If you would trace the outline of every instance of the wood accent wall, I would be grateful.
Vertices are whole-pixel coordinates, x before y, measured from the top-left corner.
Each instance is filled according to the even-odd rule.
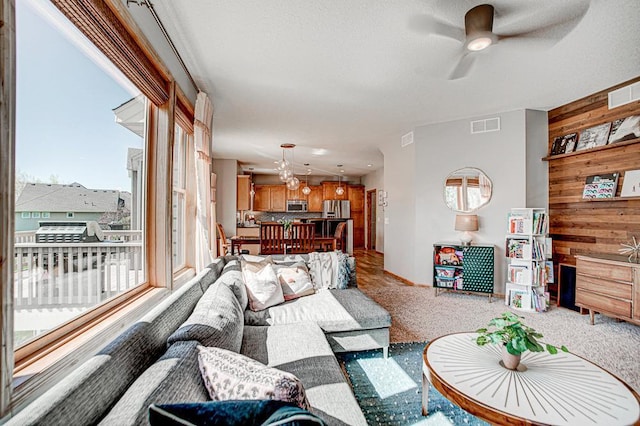
[[[623,172],[627,170],[640,169],[640,138],[597,148],[545,158],[548,162],[549,178],[549,191],[550,235],[553,239],[553,264],[565,263],[575,265],[575,254],[606,253],[617,254],[621,243],[627,243],[634,236],[640,240],[640,197],[619,199],[624,177],[619,178],[616,196],[611,200],[583,201],[582,194],[587,176],[602,173]],[[640,81],[638,77],[631,80],[552,110],[548,113],[549,123],[549,153],[554,138],[632,115],[640,115],[640,100],[609,110],[608,105],[608,92]]]

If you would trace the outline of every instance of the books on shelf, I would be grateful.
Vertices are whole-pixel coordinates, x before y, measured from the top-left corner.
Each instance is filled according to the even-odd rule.
[[[521,212],[511,212],[508,217],[509,231],[510,234],[545,234],[548,226],[546,213],[537,211],[533,211],[531,216],[528,212],[519,213]]]
[[[507,238],[506,243],[505,252],[507,253],[507,257],[516,259],[539,260],[544,259],[546,256],[544,244],[535,239],[531,240],[522,238]]]
[[[548,281],[549,283],[549,274],[546,262],[538,264],[531,262],[527,262],[522,264],[516,263],[512,263],[508,265],[508,281],[517,284],[539,286],[545,286]]]
[[[509,293],[509,305],[516,309],[526,310],[539,312],[543,312],[548,309],[550,301],[550,296],[548,292],[538,292],[534,289],[528,289],[524,290],[520,289],[511,289]]]
[[[515,208],[510,211],[508,218],[508,226],[509,232],[505,239],[505,253],[508,259],[505,298],[505,304],[513,308],[533,312],[542,312],[547,310],[549,297],[547,290],[547,284],[554,281],[553,261],[547,259],[551,259],[551,240],[547,235],[549,224],[549,217],[544,208]]]

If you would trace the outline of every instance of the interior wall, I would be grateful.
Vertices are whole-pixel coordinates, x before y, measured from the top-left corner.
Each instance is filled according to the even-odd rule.
[[[458,234],[454,229],[455,213],[445,205],[443,193],[444,180],[449,173],[462,167],[476,167],[484,171],[493,182],[493,194],[490,203],[476,212],[479,217],[480,230],[475,233],[474,242],[481,244],[493,244],[495,248],[495,293],[504,293],[505,262],[504,257],[504,243],[507,213],[511,207],[527,207],[527,172],[531,173],[531,179],[542,179],[534,173],[545,173],[544,166],[536,167],[542,157],[532,152],[528,159],[527,138],[531,137],[530,143],[546,145],[546,140],[542,142],[534,137],[546,130],[546,123],[540,123],[541,112],[533,112],[527,121],[527,111],[522,110],[418,127],[414,131],[415,148],[411,150],[389,149],[385,151],[385,188],[389,194],[389,208],[385,211],[390,223],[385,228],[385,269],[419,284],[432,285],[432,258],[433,244],[440,242],[459,242]],[[501,119],[501,131],[471,135],[469,121],[497,116]],[[542,129],[527,129],[527,123],[531,126],[542,126]],[[396,191],[404,191],[405,195],[398,198]]]
[[[526,128],[526,157],[527,161],[526,172],[526,180],[527,194],[526,207],[540,207],[548,210],[548,192],[549,182],[547,168],[547,164],[540,160],[547,155],[548,121],[548,116],[547,111],[525,110]]]
[[[237,160],[229,159],[213,159],[212,170],[217,175],[216,186],[216,218],[217,222],[221,223],[227,237],[235,235],[236,231],[236,208],[237,202],[236,198],[237,188],[237,178],[238,164]]]
[[[383,210],[384,244],[384,269],[410,281],[415,281],[415,268],[412,256],[414,252],[416,220],[416,199],[415,195],[416,177],[415,144],[411,144],[405,147],[400,146],[400,136],[381,148],[384,156],[384,189],[387,193],[388,206]]]
[[[575,265],[575,256],[580,254],[597,253],[617,254],[622,244],[640,236],[640,197],[620,198],[625,171],[640,169],[640,138],[635,138],[600,147],[549,157],[549,206],[551,214],[550,233],[553,240],[553,256],[554,264],[562,263]],[[590,95],[549,111],[548,153],[555,138],[575,132],[580,132],[589,127],[640,114],[640,101],[631,102],[612,109],[608,108],[608,92],[640,81],[640,76],[631,80]],[[583,199],[584,186],[588,176],[616,172],[620,173],[615,198],[592,201]]]
[[[379,191],[384,191],[384,168],[381,168],[370,173],[362,177],[362,183],[365,187],[365,195],[368,190],[377,189],[376,198]],[[384,213],[385,207],[376,204],[376,217],[374,217],[376,234],[375,251],[383,253],[384,251]],[[365,240],[367,233],[365,230]],[[368,214],[368,209],[365,210]]]

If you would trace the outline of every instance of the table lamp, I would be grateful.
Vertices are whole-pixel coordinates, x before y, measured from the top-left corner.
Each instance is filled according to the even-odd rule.
[[[461,237],[460,237],[462,245],[467,246],[471,244],[472,238],[470,231],[478,231],[478,219],[477,215],[456,215],[455,222],[455,231],[462,231]]]

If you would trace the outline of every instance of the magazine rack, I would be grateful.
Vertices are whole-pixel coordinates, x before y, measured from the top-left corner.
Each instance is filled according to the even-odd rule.
[[[547,283],[553,281],[553,266],[551,261],[546,259],[551,258],[551,240],[547,238],[548,222],[548,216],[544,208],[515,208],[510,211],[508,221],[508,232],[505,245],[505,252],[508,260],[507,277],[505,292],[505,304],[515,309],[533,312],[545,312],[549,304],[549,294],[547,290]]]

